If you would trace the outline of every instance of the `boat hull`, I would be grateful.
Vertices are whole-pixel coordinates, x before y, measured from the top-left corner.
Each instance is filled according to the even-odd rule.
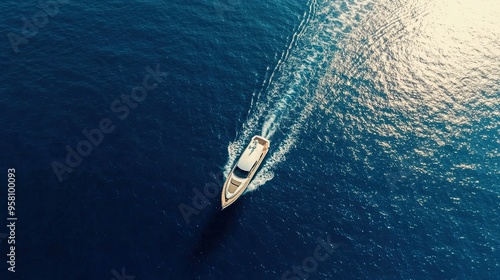
[[[243,180],[234,175],[234,171],[237,165],[234,166],[224,184],[223,189],[221,195],[221,201],[222,209],[226,208],[237,200],[245,191],[252,180],[257,171],[264,159],[269,149],[270,141],[260,136],[254,136],[249,144],[246,149],[253,143],[253,141],[257,140],[259,145],[264,145],[260,157],[253,168],[249,173],[247,179]]]

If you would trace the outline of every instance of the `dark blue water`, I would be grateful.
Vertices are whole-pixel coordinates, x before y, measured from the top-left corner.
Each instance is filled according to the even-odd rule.
[[[42,1],[0,3],[2,36],[0,58],[0,170],[2,181],[0,211],[2,222],[7,224],[7,168],[16,169],[16,247],[15,274],[7,270],[8,229],[0,230],[1,279],[162,279],[500,279],[500,191],[500,53],[499,4],[494,1],[348,1],[242,1],[236,0],[204,1]],[[245,195],[224,211],[220,211],[221,182],[251,137],[258,133],[271,139],[271,150]],[[86,139],[92,133],[94,145]]]

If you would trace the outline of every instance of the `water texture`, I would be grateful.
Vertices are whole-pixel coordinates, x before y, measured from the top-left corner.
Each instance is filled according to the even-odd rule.
[[[275,1],[201,0],[197,1],[159,0],[132,2],[27,1],[1,3],[0,102],[0,173],[16,168],[16,216],[16,273],[7,272],[7,230],[0,230],[1,279],[120,279],[126,275],[140,279],[500,279],[499,203],[500,199],[500,2],[491,0],[437,1],[331,1],[321,0]],[[259,134],[271,139],[271,149],[244,196],[228,208],[220,212],[220,186],[253,135]],[[67,164],[68,149],[76,150],[88,131],[99,128],[103,118],[110,121],[115,130],[104,134],[101,142],[60,180],[53,168],[53,162]],[[125,105],[124,97],[137,91],[152,70],[157,74],[143,99],[118,112],[113,104]],[[0,217],[7,218],[6,203],[1,203]],[[1,198],[7,198],[7,188],[0,188]]]

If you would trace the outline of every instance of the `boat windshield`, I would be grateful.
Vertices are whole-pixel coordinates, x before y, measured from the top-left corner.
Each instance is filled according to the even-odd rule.
[[[248,171],[245,171],[241,169],[237,166],[236,166],[233,173],[238,177],[244,179],[248,177],[249,173]]]

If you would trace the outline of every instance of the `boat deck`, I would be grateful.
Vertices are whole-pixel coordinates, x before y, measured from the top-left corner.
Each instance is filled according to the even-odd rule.
[[[255,138],[258,142],[259,144],[265,146],[267,148],[268,148],[268,144],[270,144],[265,140],[259,137],[255,137]]]

